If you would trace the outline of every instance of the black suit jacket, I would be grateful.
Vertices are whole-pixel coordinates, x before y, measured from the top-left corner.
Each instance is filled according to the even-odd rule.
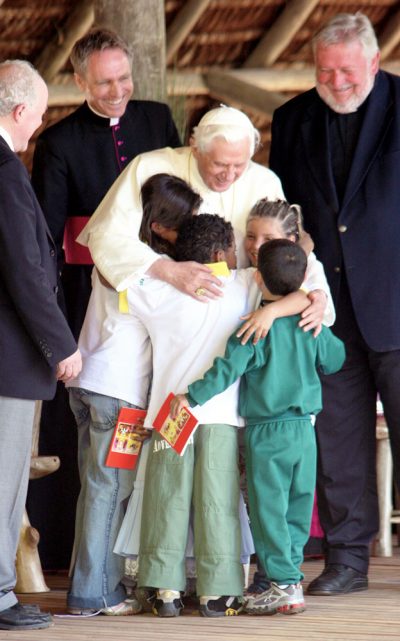
[[[331,165],[328,132],[328,108],[313,89],[291,100],[276,111],[273,118],[270,166],[281,179],[287,200],[302,205],[305,227],[314,240],[317,257],[323,262],[334,300],[338,294],[341,275],[345,269],[354,309],[360,329],[368,345],[375,351],[400,350],[400,78],[380,71],[366,103],[366,109],[342,203],[338,202]]]
[[[137,154],[168,146],[180,147],[180,140],[168,106],[159,102],[133,100],[128,103],[125,113],[119,120],[118,129],[110,128],[110,120],[96,115],[85,103],[67,117],[45,130],[38,138],[33,159],[32,183],[56,245],[59,270],[62,274],[63,291],[59,296],[60,304],[65,311],[75,336],[79,337],[91,290],[91,265],[79,263],[64,265],[63,239],[65,225],[75,217],[90,217],[117,177]],[[78,235],[74,229],[70,236]]]
[[[56,388],[55,367],[58,362],[75,352],[77,347],[63,314],[57,304],[56,292],[57,288],[56,250],[42,212],[31,185],[27,171],[17,156],[0,136],[0,396],[28,399],[48,399],[53,397]]]
[[[111,129],[108,118],[103,118],[93,113],[85,103],[67,117],[45,130],[38,138],[33,159],[32,183],[57,247],[59,258],[62,262],[62,246],[64,227],[68,216],[91,216],[117,177],[136,155],[162,147],[179,147],[181,143],[168,106],[159,102],[134,100],[129,102],[124,116],[120,118],[117,136]]]

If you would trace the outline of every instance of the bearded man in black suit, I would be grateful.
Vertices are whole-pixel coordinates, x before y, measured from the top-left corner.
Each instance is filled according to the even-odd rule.
[[[364,14],[337,14],[316,36],[313,42],[316,67],[316,88],[294,98],[276,111],[273,118],[270,166],[280,176],[287,199],[302,206],[305,227],[314,240],[316,254],[324,266],[336,307],[337,317],[333,330],[345,343],[347,358],[341,372],[323,380],[323,410],[318,416],[316,424],[319,457],[317,478],[320,519],[326,535],[326,566],[321,576],[311,582],[307,593],[317,595],[333,595],[368,589],[369,544],[378,530],[375,463],[376,401],[379,392],[389,430],[397,483],[400,478],[400,255],[398,244],[400,233],[399,203],[400,199],[400,78],[379,70],[379,50],[372,24]]]

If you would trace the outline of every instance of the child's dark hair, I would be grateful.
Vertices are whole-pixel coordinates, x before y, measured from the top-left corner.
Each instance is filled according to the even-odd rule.
[[[276,239],[264,243],[260,248],[258,254],[258,269],[267,288],[273,295],[284,296],[299,289],[304,280],[307,263],[307,257],[303,249],[297,244],[287,239]]]
[[[184,219],[193,216],[197,211],[203,199],[182,179],[168,174],[160,173],[152,176],[144,183],[141,189],[141,196],[143,208],[143,217],[138,237],[158,253],[165,253],[173,257],[175,252],[172,244],[158,236],[151,227],[154,221],[170,229],[177,230]]]
[[[289,204],[287,201],[281,200],[272,201],[264,198],[256,202],[256,203],[252,208],[248,216],[247,222],[255,218],[272,218],[278,220],[286,237],[293,235],[297,241],[299,240],[300,232],[302,225],[302,217],[300,205],[295,204]]]
[[[178,237],[175,246],[175,256],[177,261],[187,261],[192,260],[201,263],[211,262],[213,253],[219,250],[228,250],[234,241],[234,234],[232,225],[218,215],[206,214],[201,215],[185,220],[179,228]]]

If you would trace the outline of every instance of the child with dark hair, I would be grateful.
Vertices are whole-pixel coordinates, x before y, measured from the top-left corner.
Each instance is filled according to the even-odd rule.
[[[147,329],[137,318],[124,313],[125,295],[108,286],[94,267],[92,274],[92,291],[79,340],[83,363],[81,374],[69,384],[70,403],[78,428],[78,459],[81,482],[81,491],[77,502],[71,588],[67,598],[69,613],[80,615],[99,613],[113,616],[137,614],[142,608],[136,599],[126,599],[126,591],[122,581],[124,574],[124,559],[113,551],[117,536],[124,514],[126,502],[132,491],[137,471],[106,467],[105,461],[113,430],[119,411],[122,407],[146,408],[152,371],[151,347]],[[183,180],[164,174],[155,174],[143,185],[142,196],[144,210],[143,233],[151,248],[168,253],[180,222],[197,212],[201,199]],[[146,447],[140,456],[144,461]]]
[[[276,239],[284,238],[297,242],[304,237],[301,207],[297,204],[291,204],[284,200],[271,201],[263,197],[251,209],[247,219],[244,247],[252,266],[257,267],[258,253],[259,249],[265,242]],[[302,286],[303,290],[308,291],[308,296],[314,303],[311,313],[315,315],[320,310],[320,319],[326,326],[331,326],[335,319],[335,312],[332,299],[326,279],[323,266],[312,251],[308,255],[306,274]],[[315,500],[310,532],[310,537],[305,549],[322,551],[323,533],[319,522],[317,505]],[[257,569],[251,582],[247,589],[247,594],[254,594],[264,592],[268,586],[268,581],[257,560]],[[310,321],[302,319],[300,324],[304,326]],[[304,249],[303,240],[301,245]]]
[[[224,357],[218,357],[202,379],[188,385],[188,394],[176,396],[171,405],[171,416],[175,416],[184,405],[201,406],[240,379],[239,412],[247,424],[245,432],[246,462],[251,525],[257,554],[271,586],[261,594],[247,597],[245,611],[253,614],[298,613],[305,609],[301,580],[303,576],[300,568],[303,558],[303,548],[308,537],[313,503],[316,471],[316,452],[315,435],[310,415],[318,413],[322,408],[321,388],[318,371],[328,374],[338,371],[344,363],[344,345],[325,326],[316,338],[298,327],[299,315],[276,319],[267,337],[255,344],[248,342],[243,346],[234,332],[228,341]],[[304,251],[295,243],[285,238],[266,242],[258,251],[258,267],[255,278],[262,295],[262,305],[268,305],[299,288],[304,280],[307,263]]]
[[[146,471],[140,537],[139,586],[143,588],[158,588],[152,611],[160,617],[178,616],[182,610],[181,593],[185,588],[185,552],[192,501],[193,505],[194,554],[197,578],[196,587],[200,602],[200,613],[205,616],[221,616],[241,611],[244,580],[241,562],[241,538],[237,452],[237,427],[244,425],[237,413],[238,383],[196,413],[201,426],[182,458],[168,448],[159,433],[153,434]],[[230,271],[236,264],[233,226],[218,215],[203,214],[182,220],[175,245],[175,260],[206,262],[213,272],[219,267],[219,276],[224,282],[224,296],[205,304],[184,294],[165,282],[146,276],[127,290],[129,313],[136,316],[149,332],[153,350],[153,380],[145,426],[151,428],[155,416],[171,389],[184,390],[192,378],[202,375],[217,354],[222,354],[228,337],[240,321],[241,315],[254,308],[258,294],[253,278],[253,270]],[[220,458],[220,445],[224,451],[224,458]]]
[[[152,612],[162,617],[178,616],[182,610],[181,593],[185,588],[185,553],[192,507],[193,513],[194,548],[200,613],[205,616],[220,616],[236,614],[242,609],[243,573],[241,562],[241,532],[239,514],[239,475],[237,461],[237,427],[244,424],[237,414],[237,384],[197,411],[197,418],[201,424],[182,457],[169,447],[157,432],[153,433],[148,457],[144,490],[140,545],[139,586],[143,588],[153,587],[158,589]],[[185,389],[191,379],[201,375],[210,366],[215,355],[222,354],[227,338],[237,325],[241,315],[254,308],[257,291],[252,284],[252,270],[231,271],[236,265],[233,226],[217,215],[203,214],[182,221],[175,247],[176,259],[206,262],[212,269],[223,266],[224,296],[205,303],[183,294],[167,283],[148,277],[128,289],[129,310],[145,325],[150,335],[153,352],[153,379],[145,426],[151,428],[155,416],[171,389]]]
[[[143,215],[139,235],[140,240],[146,243],[157,253],[166,254],[171,257],[175,257],[175,243],[180,225],[187,218],[191,218],[193,214],[197,214],[202,201],[201,197],[183,180],[172,175],[160,173],[148,178],[141,188],[141,197],[143,209]]]
[[[177,260],[181,262],[186,261],[193,260],[200,263],[205,263],[209,262],[210,255],[214,254],[218,257],[218,252],[229,252],[232,259],[231,262],[236,265],[236,260],[232,257],[235,253],[236,249],[234,241],[234,232],[231,223],[228,223],[221,217],[209,214],[202,214],[201,219],[200,218],[195,222],[191,221],[187,224],[183,220],[179,230],[179,234],[176,241],[175,249]]]

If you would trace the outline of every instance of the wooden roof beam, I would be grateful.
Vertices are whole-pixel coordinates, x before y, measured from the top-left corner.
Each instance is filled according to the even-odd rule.
[[[167,91],[169,96],[189,96],[208,95],[209,91],[201,73],[189,72],[181,72],[167,71]],[[74,82],[72,74],[60,74],[58,82],[54,82],[48,83],[49,93],[48,107],[67,106],[75,106],[81,104],[84,99],[83,94]]]
[[[319,0],[289,0],[285,8],[255,49],[247,59],[243,66],[244,68],[257,67],[268,67],[274,63],[290,43],[292,39],[302,26],[316,6],[319,4]]]
[[[212,0],[188,0],[183,6],[176,16],[174,20],[168,28],[166,36],[166,58],[167,64],[171,64],[174,62],[174,58],[179,48],[198,20],[207,8],[211,1]]]
[[[70,14],[64,26],[42,51],[33,64],[38,70],[47,82],[51,82],[66,63],[68,59],[74,44],[81,37],[90,29],[94,22],[95,14],[92,0],[81,0]]]
[[[205,95],[210,92],[211,86],[213,95],[218,94],[218,86],[215,90],[215,84],[218,80],[218,73],[223,74],[225,78],[224,92],[228,101],[230,83],[237,83],[232,91],[236,92],[238,87],[242,84],[247,87],[251,85],[266,93],[260,95],[277,96],[280,92],[291,93],[299,93],[312,88],[315,84],[315,71],[312,65],[292,65],[284,69],[241,69],[221,71],[214,69],[206,76],[199,73],[184,71],[167,71],[167,87],[169,96],[180,96]],[[72,74],[62,74],[58,83],[49,83],[49,107],[62,106],[74,106],[82,103],[84,99],[83,95],[74,82]],[[382,68],[396,75],[400,75],[400,61],[392,61],[381,64]],[[265,110],[264,105],[261,105],[263,113]]]
[[[275,109],[286,102],[287,97],[275,92],[269,91],[259,86],[255,85],[243,75],[240,77],[234,72],[226,71],[216,68],[209,71],[205,76],[205,81],[212,95],[227,104],[233,103],[238,106],[243,108],[247,108],[267,116],[271,117]]]
[[[400,42],[400,8],[390,19],[386,27],[381,34],[379,38],[379,43],[381,54],[381,59],[383,60],[387,59]]]
[[[315,85],[315,72],[313,67],[309,65],[299,67],[293,65],[284,69],[278,68],[274,68],[266,69],[262,68],[252,69],[237,69],[227,71],[229,77],[243,82],[246,84],[251,84],[259,88],[269,92],[278,93],[282,92],[289,93],[300,93],[309,89]]]

